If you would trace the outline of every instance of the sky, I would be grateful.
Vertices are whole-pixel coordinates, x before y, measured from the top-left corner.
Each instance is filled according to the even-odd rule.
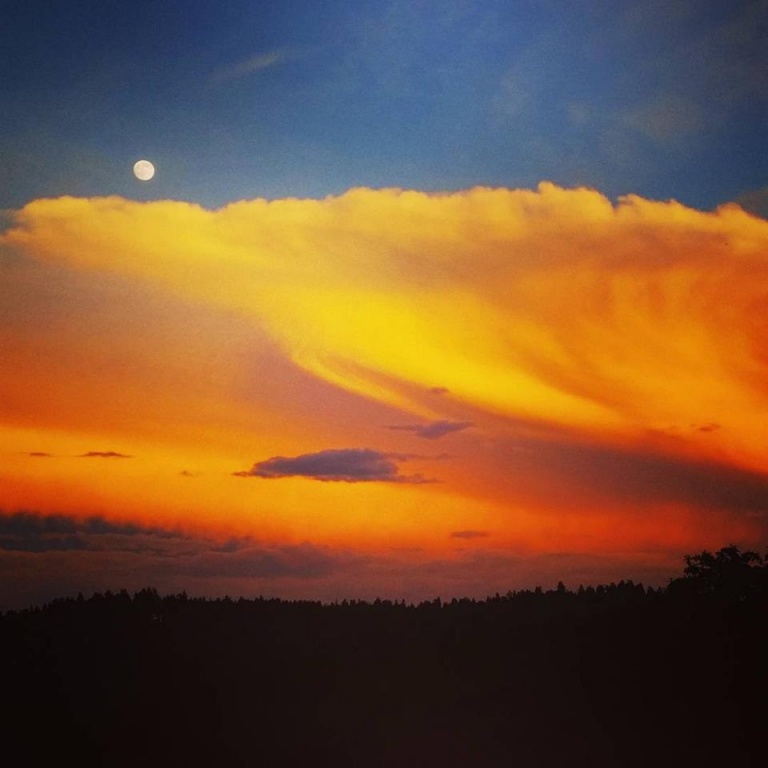
[[[0,35],[0,611],[80,592],[156,587],[161,592],[325,600],[478,597],[564,581],[567,587],[630,579],[657,586],[681,572],[683,555],[732,544],[765,552],[768,534],[768,2],[697,0],[342,1],[64,0],[4,0]],[[141,182],[131,170],[140,158],[154,163],[155,177]]]

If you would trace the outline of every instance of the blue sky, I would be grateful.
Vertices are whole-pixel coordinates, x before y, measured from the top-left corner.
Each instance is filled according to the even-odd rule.
[[[565,186],[588,185],[612,197],[630,193],[707,208],[768,186],[768,154],[765,150],[768,94],[768,6],[767,2],[554,0],[461,2],[457,0],[205,2],[201,0],[82,0],[5,0],[0,28],[0,154],[3,158],[0,207],[17,207],[40,196],[117,194],[138,199],[173,198],[216,207],[236,199],[327,196],[357,186],[452,190],[475,186],[532,187],[544,178]],[[136,183],[129,170],[138,157],[151,158],[159,172],[151,185]]]

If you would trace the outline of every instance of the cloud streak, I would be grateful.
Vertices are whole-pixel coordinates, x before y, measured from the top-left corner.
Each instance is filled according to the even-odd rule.
[[[96,515],[83,519],[61,514],[44,515],[27,512],[18,512],[8,515],[0,515],[0,550],[30,552],[100,550],[106,547],[136,550],[136,537],[151,537],[163,539],[176,539],[183,538],[182,534],[161,528],[130,523],[114,523]],[[142,540],[140,548],[146,547],[146,541]]]
[[[396,431],[409,431],[414,433],[418,437],[433,440],[438,439],[455,432],[462,431],[473,426],[473,423],[468,421],[457,421],[440,420],[425,424],[401,425],[391,425],[386,428]]]
[[[467,529],[469,530],[465,530],[455,531],[450,534],[451,538],[455,538],[467,540],[485,538],[491,535],[487,531]]]
[[[741,513],[768,513],[768,473],[735,467],[719,462],[672,455],[645,449],[618,450],[603,446],[567,445],[549,445],[541,448],[541,456],[549,462],[550,470],[569,480],[572,487],[580,486],[585,493],[591,485],[617,497],[647,504],[662,503],[681,503],[693,508]]]
[[[132,456],[118,452],[112,451],[90,451],[79,455],[79,458],[105,458],[109,459],[114,458],[133,458]]]
[[[289,55],[288,51],[281,49],[275,50],[257,54],[240,61],[233,65],[219,69],[212,73],[209,78],[210,83],[221,83],[238,79],[248,76],[272,67],[284,61]]]

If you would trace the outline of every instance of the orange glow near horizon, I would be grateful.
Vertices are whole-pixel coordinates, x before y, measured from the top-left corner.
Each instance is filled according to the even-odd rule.
[[[415,559],[482,551],[517,553],[631,553],[713,546],[734,540],[763,545],[768,504],[759,505],[768,481],[768,223],[729,205],[711,213],[628,195],[615,205],[596,191],[543,184],[536,190],[475,189],[441,196],[412,191],[356,189],[324,200],[242,201],[212,212],[182,201],[135,202],[117,198],[36,200],[14,214],[11,226],[0,234],[4,304],[0,483],[3,510],[86,515],[293,544],[307,543],[362,552],[413,551]],[[296,468],[312,462],[364,461],[363,448],[380,461],[371,478],[356,464],[345,481],[319,480],[304,468],[273,478],[241,476],[277,456]],[[712,495],[697,489],[713,476]],[[112,451],[132,458],[86,455]]]

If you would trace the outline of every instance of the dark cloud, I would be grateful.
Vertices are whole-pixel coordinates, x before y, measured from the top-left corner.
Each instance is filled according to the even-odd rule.
[[[100,550],[106,548],[134,549],[137,543],[124,541],[135,537],[151,537],[167,539],[182,538],[180,533],[159,528],[126,523],[114,523],[96,516],[83,519],[65,515],[44,515],[23,511],[8,515],[0,515],[0,550],[35,552],[79,550]],[[142,541],[140,546],[145,546],[147,541]],[[109,543],[105,538],[110,537]]]
[[[84,458],[132,458],[132,456],[113,451],[90,451],[80,455],[79,457]]]
[[[604,457],[603,471],[610,472],[613,464],[623,472],[626,484],[616,477],[624,489],[633,491],[640,498],[646,497],[650,500],[675,500],[709,509],[730,510],[735,512],[768,510],[768,474],[709,461],[688,461],[682,458],[642,454],[628,457]]]
[[[257,594],[273,583],[307,584],[359,571],[366,557],[346,550],[336,550],[307,543],[284,545],[265,544],[250,537],[234,537],[224,540],[188,534],[178,530],[110,522],[102,518],[79,519],[68,515],[41,515],[30,511],[0,516],[0,611],[17,608],[81,592],[128,589],[135,590],[151,584],[163,591],[199,590],[202,594]]]
[[[325,481],[358,482],[385,482],[418,483],[431,482],[419,475],[400,475],[398,463],[413,457],[408,454],[386,453],[370,449],[330,449],[313,453],[290,457],[277,456],[255,464],[250,470],[233,473],[241,477],[255,477],[272,479],[290,477],[302,477]]]
[[[176,572],[198,578],[256,578],[273,579],[290,578],[309,579],[327,576],[339,567],[339,557],[332,552],[310,544],[267,547],[248,540],[229,542],[227,548],[218,547],[203,551],[181,561],[175,560],[172,565]]]
[[[700,432],[709,433],[714,432],[720,429],[721,425],[718,424],[713,422],[699,425],[690,425],[695,429]]]
[[[90,451],[76,456],[79,458],[133,458],[132,456],[114,451]],[[32,451],[27,453],[28,457],[41,458],[49,458],[54,457],[54,454],[41,451]]]
[[[582,498],[582,492],[642,503],[652,504],[672,502],[705,509],[736,512],[762,512],[768,510],[768,473],[702,459],[697,460],[646,449],[622,450],[612,447],[530,440],[521,440],[516,443],[509,457],[521,485],[539,472],[545,462],[548,476],[558,479],[554,482],[547,479],[547,488],[553,492],[552,503],[567,503],[567,497],[557,490],[567,489],[576,498]]]
[[[308,544],[272,546],[262,545],[250,537],[232,537],[224,541],[189,535],[177,530],[127,523],[114,523],[100,517],[81,519],[67,515],[45,515],[23,511],[0,516],[0,553],[26,552],[31,553],[87,552],[93,555],[128,553],[148,558],[156,564],[167,561],[173,569],[195,576],[311,577],[327,573],[333,569],[334,559],[326,550]]]
[[[491,534],[489,532],[480,530],[462,530],[458,531],[455,531],[450,534],[451,538],[456,538],[470,540],[468,539],[484,538],[489,536]]]
[[[436,395],[444,395],[449,393],[450,391],[448,388],[441,386],[430,387],[429,392]]]
[[[466,429],[473,426],[473,422],[465,421],[458,422],[443,420],[421,425],[392,425],[387,427],[388,429],[395,430],[409,431],[413,432],[419,437],[427,439],[438,439],[448,434]]]

